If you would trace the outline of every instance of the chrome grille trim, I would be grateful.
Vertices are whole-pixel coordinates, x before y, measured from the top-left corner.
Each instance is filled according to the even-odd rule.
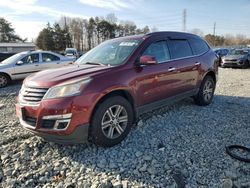
[[[48,88],[37,88],[33,87],[23,86],[20,92],[20,99],[21,101],[19,102],[26,104],[33,105],[37,105],[41,101],[48,90]]]

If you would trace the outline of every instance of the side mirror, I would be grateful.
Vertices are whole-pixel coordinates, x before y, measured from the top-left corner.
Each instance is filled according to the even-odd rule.
[[[157,60],[156,59],[154,56],[144,55],[140,57],[140,65],[152,65],[157,64]]]
[[[18,65],[22,65],[23,63],[23,61],[19,61],[15,64]]]

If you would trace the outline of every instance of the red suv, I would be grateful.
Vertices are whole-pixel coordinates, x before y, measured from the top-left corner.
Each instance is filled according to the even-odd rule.
[[[62,143],[81,143],[89,140],[97,145],[106,146],[112,146],[119,143],[126,137],[130,130],[132,125],[137,119],[140,114],[160,107],[174,101],[189,97],[193,97],[194,101],[199,105],[206,105],[210,104],[213,98],[217,78],[218,68],[218,58],[205,41],[196,35],[186,33],[174,32],[157,32],[149,34],[125,37],[114,39],[104,42],[87,53],[77,60],[76,65],[60,68],[47,70],[39,72],[30,76],[25,79],[17,100],[16,111],[22,126],[33,133],[42,137],[47,140]]]

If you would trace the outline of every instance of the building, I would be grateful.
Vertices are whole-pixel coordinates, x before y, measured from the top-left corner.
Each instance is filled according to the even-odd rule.
[[[0,54],[1,52],[16,53],[22,52],[24,51],[35,50],[36,47],[34,43],[25,42],[23,43],[0,43]]]

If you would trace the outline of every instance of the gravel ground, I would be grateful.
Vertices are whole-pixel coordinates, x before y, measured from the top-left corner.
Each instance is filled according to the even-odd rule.
[[[239,162],[229,157],[225,152],[225,146],[232,144],[240,144],[250,147],[250,69],[220,69],[220,79],[217,85],[216,94],[213,103],[205,108],[194,105],[192,99],[186,99],[175,104],[143,115],[137,126],[135,126],[125,141],[113,148],[101,148],[91,144],[67,146],[44,142],[41,138],[34,136],[21,128],[15,116],[15,96],[20,88],[20,83],[16,83],[6,88],[0,90],[0,114],[1,118],[0,127],[0,187],[103,187],[214,187],[250,187],[250,164]]]

